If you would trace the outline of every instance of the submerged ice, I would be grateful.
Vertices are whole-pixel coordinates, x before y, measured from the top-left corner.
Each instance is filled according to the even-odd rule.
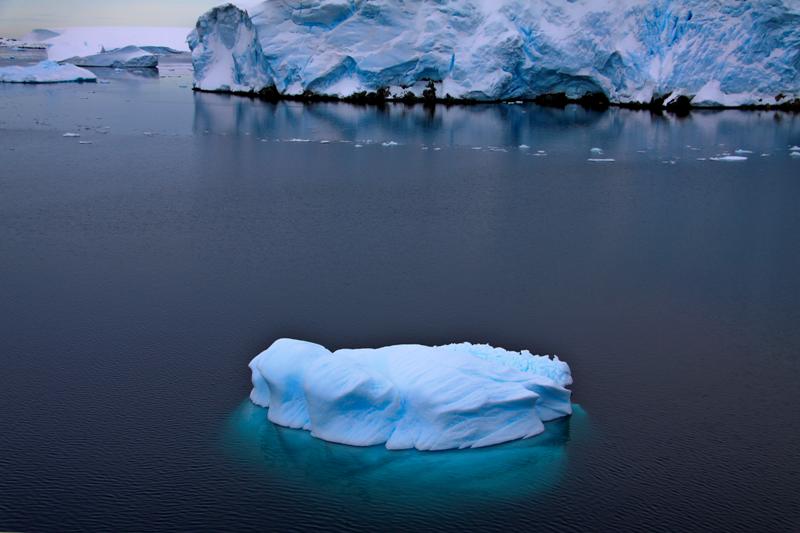
[[[570,392],[566,387],[572,383],[570,367],[559,359],[467,343],[436,347],[416,345],[402,345],[373,349],[344,349],[331,352],[318,344],[281,338],[251,361],[253,389],[250,398],[255,404],[269,408],[268,420],[283,426],[308,430],[316,437],[329,441],[357,446],[384,445],[390,449],[436,450],[481,447],[533,436],[545,431],[543,423],[571,414]]]
[[[757,0],[750,2],[690,0],[625,0],[613,3],[599,0],[497,0],[454,0],[446,2],[375,0],[312,0],[258,3],[250,11],[252,17],[231,5],[221,6],[202,16],[197,26],[218,33],[218,40],[229,43],[235,32],[227,25],[208,26],[208,21],[222,12],[242,25],[248,53],[229,45],[194,55],[197,87],[213,91],[236,86],[258,91],[270,71],[276,91],[287,95],[316,94],[342,97],[382,90],[395,97],[410,92],[420,97],[433,81],[436,96],[484,100],[530,98],[545,94],[562,94],[573,99],[589,93],[602,93],[613,102],[675,102],[680,95],[692,99],[693,105],[722,106],[781,103],[800,96],[800,6],[792,0]],[[204,39],[192,39],[191,47],[204,46]]]

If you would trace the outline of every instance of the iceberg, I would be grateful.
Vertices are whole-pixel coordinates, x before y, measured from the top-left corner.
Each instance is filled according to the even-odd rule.
[[[291,339],[279,339],[250,362],[253,387],[250,398],[257,405],[269,408],[268,419],[278,425],[310,431],[313,436],[328,441],[356,446],[384,445],[388,449],[442,450],[483,447],[537,435],[544,431],[544,423],[572,414],[571,393],[566,387],[572,383],[570,367],[556,357],[536,356],[527,351],[515,352],[489,346],[465,343],[443,346],[401,345],[372,349],[343,349],[332,352],[317,344]]]
[[[100,53],[91,55],[84,57],[76,57],[68,58],[62,61],[80,66],[89,67],[132,68],[155,68],[158,64],[158,56],[135,46],[129,46],[121,48],[107,51],[103,49]]]
[[[11,83],[48,83],[71,82],[93,82],[97,81],[96,75],[89,71],[71,64],[62,65],[52,61],[44,61],[35,65],[29,66],[18,66],[4,67],[0,68],[0,82]]]
[[[588,101],[624,104],[721,106],[800,104],[800,6],[795,0],[756,0],[744,3],[724,0],[625,0],[613,3],[597,0],[451,0],[447,2],[375,0],[308,0],[258,3],[247,13],[229,4],[211,10],[198,21],[208,31],[233,34],[227,26],[208,27],[207,21],[218,11],[238,19],[248,37],[255,33],[264,59],[254,53],[250,61],[236,63],[225,50],[194,56],[198,85],[213,91],[244,85],[257,92],[264,79],[258,75],[251,86],[247,73],[262,68],[271,72],[276,92],[284,96],[326,96],[344,98],[373,93],[389,98],[448,98],[492,101],[542,98],[553,103],[588,97]],[[202,73],[214,71],[218,61],[227,75],[210,78]]]
[[[99,59],[95,57],[113,51],[127,50],[133,47],[140,49],[137,53],[188,52],[186,37],[191,29],[180,27],[132,27],[74,27],[51,30],[36,30],[36,35],[44,37],[48,35],[45,31],[56,34],[40,42],[47,47],[48,59],[55,61],[68,61],[85,65],[87,61],[104,61],[108,58]],[[131,65],[139,68],[144,65]]]
[[[210,10],[199,19],[195,28],[188,37],[188,44],[192,51],[192,59],[194,70],[194,87],[199,90],[233,92],[260,92],[275,85],[272,74],[257,37],[257,31],[246,12],[231,4],[226,5]]]

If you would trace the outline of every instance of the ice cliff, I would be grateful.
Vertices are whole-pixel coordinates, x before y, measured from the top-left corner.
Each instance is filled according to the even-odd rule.
[[[269,66],[257,37],[257,30],[246,12],[230,4],[209,10],[198,21],[196,26],[187,39],[192,52],[192,60],[194,69],[195,87],[199,89],[232,92],[258,92],[275,85]]]
[[[319,345],[291,339],[280,339],[250,362],[253,387],[250,398],[255,404],[269,408],[268,420],[283,426],[308,430],[316,437],[338,443],[360,446],[384,444],[389,449],[437,450],[486,446],[536,435],[544,431],[543,423],[571,414],[570,391],[565,387],[573,382],[569,366],[557,358],[535,356],[526,351],[512,352],[486,345],[459,344],[437,347],[402,345],[373,349],[345,349],[332,352]]]
[[[506,100],[558,94],[574,99],[589,93],[601,93],[614,103],[643,103],[685,95],[703,105],[775,104],[800,97],[800,2],[796,0],[622,0],[613,3],[605,0],[406,0],[290,0],[261,2],[250,9],[250,15],[230,5],[215,8],[199,18],[198,29],[205,37],[189,41],[195,52],[196,86],[208,90],[228,90],[229,86],[259,91],[269,71],[276,90],[285,95],[315,94],[342,97],[384,89],[397,98],[409,92],[419,96],[432,80],[437,96],[481,100]],[[241,26],[239,38],[248,39],[246,58],[232,45],[209,52],[206,42],[229,39],[234,32],[231,22]],[[213,25],[212,21],[223,16],[230,23]]]

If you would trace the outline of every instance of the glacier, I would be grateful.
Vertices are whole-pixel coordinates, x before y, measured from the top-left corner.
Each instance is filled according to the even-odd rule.
[[[556,95],[556,102],[595,94],[613,103],[670,105],[683,98],[700,107],[797,104],[800,97],[800,3],[796,0],[621,0],[612,4],[605,0],[406,0],[289,0],[260,2],[247,12],[229,4],[217,7],[200,17],[198,28],[209,29],[208,21],[224,13],[228,20],[239,19],[249,52],[245,58],[236,48],[208,53],[203,39],[190,39],[190,47],[206,50],[193,56],[198,90],[260,92],[266,82],[278,96],[294,97],[314,95],[344,98],[373,93],[388,97],[447,98],[486,101],[525,99]],[[220,25],[210,31],[231,35],[232,30]]]
[[[231,4],[209,10],[198,21],[196,27],[186,39],[192,51],[192,61],[194,70],[195,88],[200,90],[234,92],[260,92],[275,85],[273,78],[257,36],[257,31],[247,13]]]
[[[253,388],[250,397],[254,404],[268,408],[268,419],[278,425],[310,431],[313,436],[328,441],[356,446],[384,445],[388,449],[442,450],[484,447],[540,434],[544,431],[544,423],[572,414],[570,385],[572,378],[569,366],[556,357],[536,356],[527,351],[515,352],[489,346],[466,343],[443,346],[399,345],[373,349],[342,349],[332,352],[317,344],[293,339],[279,339],[250,362]]]
[[[0,83],[49,83],[72,82],[94,82],[98,79],[95,74],[87,70],[71,64],[62,65],[52,61],[44,61],[37,64],[29,66],[20,66],[0,67]]]

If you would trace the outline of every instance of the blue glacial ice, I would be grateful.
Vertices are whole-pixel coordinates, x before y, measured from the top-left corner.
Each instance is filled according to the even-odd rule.
[[[195,28],[188,37],[188,43],[192,51],[192,59],[194,70],[194,87],[201,90],[234,92],[258,92],[274,85],[272,74],[257,37],[257,31],[247,13],[232,5],[228,4],[209,11],[199,18]]]
[[[436,2],[421,0],[306,0],[256,3],[250,10],[251,16],[228,4],[203,15],[197,25],[206,37],[189,42],[193,49],[200,45],[203,52],[194,54],[197,87],[213,91],[241,86],[256,91],[265,83],[265,71],[271,72],[276,90],[284,95],[300,95],[305,92],[342,97],[386,88],[394,98],[409,92],[419,96],[433,80],[437,96],[483,100],[532,98],[538,95],[563,93],[573,99],[589,93],[602,93],[615,103],[647,102],[664,98],[666,103],[684,95],[700,106],[730,106],[779,103],[800,97],[800,4],[795,0],[623,0],[611,3],[605,0],[458,0]],[[217,39],[230,44],[237,18],[245,38],[254,40],[244,46],[250,52],[243,56],[241,49],[229,45],[208,49],[209,31],[218,33]],[[223,13],[229,24],[209,24]]]
[[[400,345],[374,349],[344,349],[331,352],[318,344],[281,338],[251,361],[253,390],[250,397],[254,404],[269,408],[268,419],[281,426],[309,430],[313,436],[332,442],[357,446],[385,445],[389,449],[437,450],[482,447],[534,436],[544,431],[544,423],[572,414],[570,392],[566,387],[573,382],[569,366],[559,359],[467,343],[435,347],[416,345]]]
[[[95,74],[87,70],[71,64],[62,65],[52,61],[44,61],[37,64],[29,66],[13,66],[0,68],[0,83],[48,83],[71,82],[94,82],[98,79]]]

